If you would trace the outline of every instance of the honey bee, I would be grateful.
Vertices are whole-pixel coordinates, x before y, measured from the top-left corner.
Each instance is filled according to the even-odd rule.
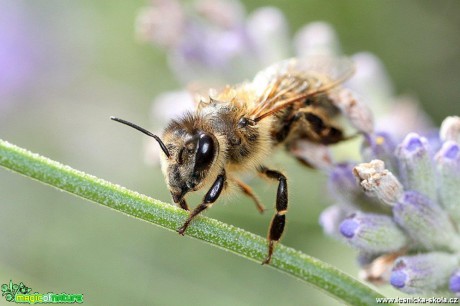
[[[235,86],[228,86],[197,102],[196,111],[184,113],[181,118],[172,120],[166,128],[161,138],[138,126],[122,119],[112,117],[111,119],[130,126],[154,138],[159,144],[163,152],[161,159],[162,171],[174,202],[183,209],[190,212],[188,218],[177,231],[183,236],[194,217],[213,205],[223,192],[235,187],[254,201],[258,210],[263,213],[264,208],[250,187],[237,178],[243,172],[255,172],[278,183],[274,214],[268,232],[268,254],[262,264],[268,264],[271,260],[276,244],[280,239],[284,231],[288,206],[288,189],[286,176],[281,172],[267,167],[265,163],[272,152],[282,146],[304,164],[309,165],[305,157],[295,154],[293,149],[299,141],[308,141],[319,144],[330,145],[347,139],[342,128],[333,120],[340,116],[340,111],[334,104],[329,95],[351,76],[354,70],[351,61],[346,58],[328,58],[302,59],[292,58],[275,64],[259,72],[251,82],[245,82]],[[190,211],[185,198],[189,193],[202,189],[207,190],[201,203]]]

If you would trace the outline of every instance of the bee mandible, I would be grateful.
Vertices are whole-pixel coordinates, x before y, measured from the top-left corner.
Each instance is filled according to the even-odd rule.
[[[161,157],[161,167],[173,201],[183,209],[189,211],[189,216],[182,226],[176,231],[183,236],[193,219],[216,202],[222,193],[234,187],[253,200],[258,210],[263,213],[264,208],[250,187],[237,178],[240,174],[246,172],[255,172],[278,183],[275,205],[276,211],[271,221],[268,233],[268,254],[262,264],[268,264],[271,260],[276,244],[280,239],[285,228],[288,205],[288,189],[286,176],[278,170],[271,169],[264,163],[276,148],[283,147],[304,164],[310,165],[305,157],[294,153],[294,149],[300,141],[308,141],[318,144],[331,145],[347,139],[340,125],[333,120],[340,116],[340,111],[329,95],[353,74],[353,64],[346,58],[326,58],[304,59],[292,58],[272,65],[258,73],[252,81],[233,86],[227,86],[197,103],[195,111],[185,113],[181,118],[172,120],[166,128],[161,138],[130,122],[113,117],[111,119],[130,126],[154,138],[160,146],[163,153]],[[191,211],[185,199],[189,193],[202,189],[207,190],[200,204]]]

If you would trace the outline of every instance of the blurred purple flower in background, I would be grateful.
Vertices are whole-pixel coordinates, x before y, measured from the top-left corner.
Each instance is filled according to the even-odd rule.
[[[352,125],[363,137],[361,156],[343,158],[343,152],[331,152],[329,147],[305,144],[296,148],[295,154],[304,154],[311,163],[327,173],[332,197],[336,204],[326,209],[320,216],[320,223],[327,234],[346,242],[359,251],[358,261],[362,269],[362,278],[377,284],[391,283],[395,288],[408,293],[430,293],[446,289],[460,295],[460,175],[460,117],[446,118],[438,133],[413,97],[395,97],[392,85],[379,59],[367,52],[352,55],[357,73],[331,98]],[[290,56],[307,57],[318,55],[340,56],[340,45],[331,26],[322,22],[310,23],[300,29],[291,41],[286,20],[279,10],[271,7],[259,8],[246,17],[244,9],[239,2],[199,0],[184,8],[178,1],[155,0],[138,15],[137,34],[143,40],[165,49],[169,57],[169,65],[179,81],[192,88],[211,81],[211,86],[244,81],[266,66]],[[180,90],[157,96],[153,105],[154,120],[161,124],[194,105],[194,96],[189,92]],[[160,156],[151,152],[159,147],[152,142],[148,156]]]
[[[0,100],[0,108],[5,107],[12,102],[12,98],[24,88],[32,79],[33,74],[36,69],[36,58],[35,49],[33,45],[33,40],[30,39],[29,25],[27,13],[24,9],[21,1],[10,1],[0,0]]]
[[[190,82],[203,81],[211,81],[213,85],[217,80],[224,83],[240,82],[245,78],[251,77],[262,68],[291,55],[287,24],[283,15],[279,10],[269,7],[258,9],[248,16],[240,2],[236,1],[216,0],[200,0],[192,2],[187,6],[183,5],[177,0],[153,0],[149,6],[141,10],[136,23],[137,35],[141,40],[166,49],[169,59],[169,64],[177,79],[186,85]]]

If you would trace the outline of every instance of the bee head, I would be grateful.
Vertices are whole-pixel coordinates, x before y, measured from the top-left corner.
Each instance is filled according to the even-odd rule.
[[[190,191],[194,191],[200,189],[211,170],[218,154],[218,142],[214,135],[201,131],[197,131],[193,134],[177,135],[170,140],[165,134],[165,137],[171,145],[171,157],[167,158],[162,158],[162,168],[166,178],[174,202],[178,202]]]
[[[158,143],[163,152],[161,160],[163,172],[174,201],[177,203],[182,200],[186,193],[197,190],[205,183],[205,179],[209,176],[213,165],[218,155],[219,144],[215,136],[195,128],[190,128],[190,124],[183,124],[173,121],[170,126],[166,129],[162,140],[156,135],[135,124],[119,118],[111,117],[111,119],[134,128],[149,136],[153,137]]]

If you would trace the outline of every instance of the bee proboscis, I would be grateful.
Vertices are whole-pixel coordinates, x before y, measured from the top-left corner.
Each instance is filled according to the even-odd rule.
[[[265,164],[266,160],[275,149],[282,146],[300,161],[308,165],[308,161],[302,156],[296,155],[293,149],[299,141],[307,141],[325,145],[334,144],[347,139],[342,128],[333,120],[341,114],[328,95],[353,74],[353,66],[350,60],[343,58],[320,57],[307,60],[294,58],[277,63],[259,72],[252,81],[233,86],[228,86],[216,92],[207,99],[198,101],[195,111],[185,113],[181,118],[172,120],[166,128],[161,138],[134,124],[124,120],[112,117],[116,121],[129,125],[156,139],[164,153],[161,157],[162,170],[173,201],[183,209],[190,212],[189,217],[178,230],[179,234],[183,235],[194,218],[213,204],[223,192],[234,186],[254,201],[258,210],[262,212],[264,208],[249,186],[238,179],[239,174],[245,172],[255,172],[267,178],[278,182],[275,206],[276,211],[272,219],[268,233],[268,254],[263,263],[270,263],[275,246],[283,234],[288,206],[288,193],[286,176],[279,171],[268,168]],[[190,193],[204,188],[208,189],[201,203],[190,211],[184,196]]]

